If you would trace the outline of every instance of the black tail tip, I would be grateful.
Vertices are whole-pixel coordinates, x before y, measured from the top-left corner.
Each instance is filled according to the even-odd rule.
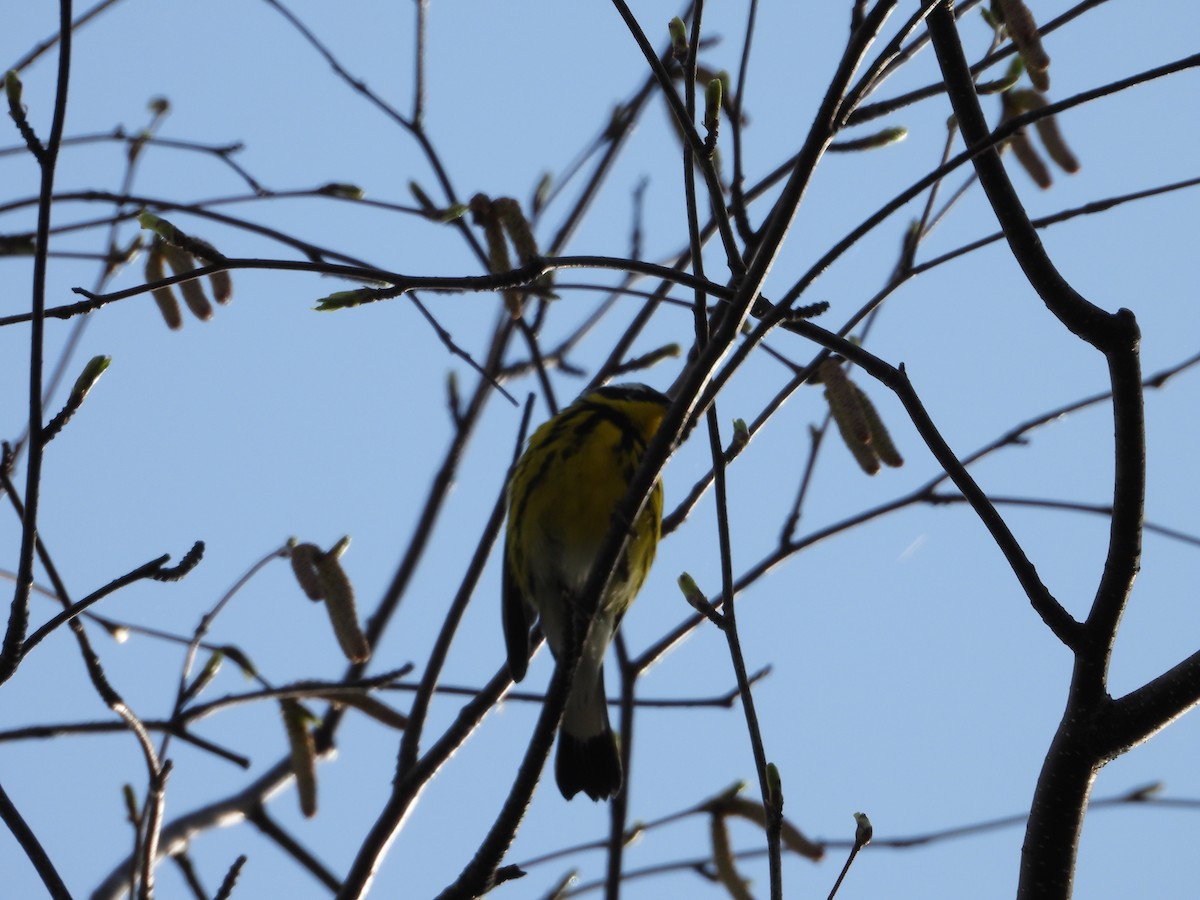
[[[556,780],[562,795],[568,800],[581,791],[594,801],[606,800],[616,795],[622,789],[623,779],[618,747],[611,730],[587,739],[578,739],[564,732],[560,734],[556,762]]]

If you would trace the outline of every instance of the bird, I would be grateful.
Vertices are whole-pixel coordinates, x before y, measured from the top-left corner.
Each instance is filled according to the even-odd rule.
[[[568,801],[581,791],[594,801],[610,799],[620,791],[624,782],[618,743],[609,721],[603,674],[604,654],[619,624],[646,579],[661,535],[662,483],[659,479],[630,529],[629,539],[593,616],[579,604],[596,557],[610,529],[616,507],[622,500],[671,401],[667,396],[643,384],[622,384],[593,388],[537,428],[512,470],[507,487],[507,522],[502,575],[502,617],[509,671],[515,683],[526,675],[535,613],[555,658],[561,662],[591,621],[591,627],[571,684],[559,734],[555,768],[557,786]]]

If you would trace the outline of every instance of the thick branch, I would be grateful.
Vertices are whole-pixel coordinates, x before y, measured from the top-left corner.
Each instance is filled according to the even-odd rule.
[[[1145,436],[1143,398],[1138,354],[1139,332],[1133,313],[1124,308],[1112,315],[1082,297],[1068,284],[1049,259],[1003,167],[997,151],[991,147],[973,157],[978,176],[1019,265],[1049,311],[1076,336],[1100,350],[1106,357],[1113,389],[1115,445],[1114,501],[1107,560],[1085,628],[1085,639],[1076,646],[1076,662],[1067,706],[1045,761],[1034,796],[1024,847],[1018,897],[1070,897],[1080,831],[1090,788],[1099,769],[1109,757],[1102,747],[1106,736],[1096,717],[1109,706],[1106,684],[1109,659],[1119,623],[1139,567],[1145,484]],[[985,141],[988,131],[952,16],[952,3],[940,5],[927,22],[959,126],[969,148]]]
[[[1181,716],[1200,704],[1200,652],[1197,652],[1148,683],[1111,703],[1099,720],[1096,727],[1104,743],[1099,750],[1110,759],[1143,742]]]

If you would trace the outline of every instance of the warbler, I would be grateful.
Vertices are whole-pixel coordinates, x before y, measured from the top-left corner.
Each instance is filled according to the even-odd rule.
[[[593,389],[538,427],[510,476],[507,495],[508,513],[502,584],[502,613],[510,674],[518,683],[526,673],[531,644],[530,632],[535,612],[555,658],[561,660],[593,617],[581,606],[582,594],[596,557],[612,524],[614,510],[626,493],[650,441],[659,428],[670,398],[642,384],[627,384]],[[559,736],[555,768],[558,787],[568,801],[581,790],[593,800],[608,799],[621,790],[623,779],[618,746],[609,721],[603,675],[603,658],[615,631],[648,575],[661,533],[662,483],[658,481],[632,527],[626,546],[599,603],[573,678]]]

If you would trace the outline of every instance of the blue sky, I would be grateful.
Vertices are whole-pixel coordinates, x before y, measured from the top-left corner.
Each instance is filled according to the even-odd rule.
[[[75,597],[152,558],[207,541],[206,561],[180,585],[137,584],[101,604],[106,616],[185,634],[252,563],[293,535],[325,546],[352,535],[345,561],[365,616],[390,580],[452,431],[444,400],[448,372],[469,391],[475,379],[404,299],[325,315],[312,308],[345,282],[305,274],[237,271],[233,303],[169,333],[147,295],[108,306],[90,321],[72,372],[93,354],[112,355],[112,367],[46,457],[41,534]],[[849,839],[855,811],[868,812],[881,839],[1023,813],[1064,701],[1070,658],[1042,625],[972,512],[953,506],[908,508],[799,553],[741,595],[739,618],[749,668],[773,667],[756,690],[768,756],[781,768],[789,818],[812,838]],[[409,206],[411,179],[434,194],[434,177],[412,139],[346,86],[268,3],[123,1],[76,38],[68,134],[141,129],[151,96],[171,100],[161,137],[220,146],[243,143],[235,161],[275,192],[354,182],[371,198]],[[467,2],[430,8],[427,128],[458,193],[528,198],[544,171],[562,172],[645,78],[644,62],[609,4]],[[1052,321],[1002,245],[994,245],[907,283],[885,305],[867,346],[906,370],[951,447],[964,456],[1022,421],[1107,388],[1104,361]],[[1151,374],[1198,352],[1195,188],[1072,220],[1042,233],[1052,257],[1079,291],[1103,308],[1131,307],[1142,325],[1144,370]],[[137,745],[126,735],[0,744],[0,780],[79,896],[87,893],[130,846],[119,786],[145,784]],[[1042,192],[1019,170],[1012,176],[1033,217],[1195,176],[1197,74],[1192,70],[1071,110],[1059,123],[1084,167]],[[378,895],[431,896],[457,874],[501,804],[537,710],[515,701],[496,711],[425,792],[380,873]],[[844,41],[849,5],[763,5],[747,87],[746,168],[752,180],[777,165],[801,141]],[[937,98],[879,121],[909,128],[908,140],[876,153],[828,156],[820,167],[765,291],[779,295],[843,234],[938,163],[950,107]],[[521,412],[496,396],[467,454],[431,546],[371,671],[422,662],[505,476]],[[653,821],[754,775],[740,709],[640,712],[635,740],[631,818]],[[246,199],[221,209],[407,274],[476,274],[479,269],[453,228],[330,198]],[[1192,3],[1104,4],[1047,39],[1054,100],[1193,53],[1200,17]],[[1196,880],[1194,813],[1137,807],[1089,816],[1080,852],[1077,895],[1185,897]],[[626,255],[636,186],[645,178],[645,258],[666,259],[687,237],[678,152],[662,103],[651,104],[569,252]],[[1113,694],[1129,690],[1195,651],[1200,639],[1197,548],[1151,534],[1113,662]],[[772,552],[826,406],[816,388],[796,393],[729,472],[735,572]],[[320,815],[304,822],[289,789],[269,809],[336,872],[344,872],[388,790],[397,738],[378,724],[350,715],[336,760],[320,768]],[[254,579],[218,620],[213,639],[238,642],[272,683],[340,675],[344,666],[321,609],[303,599],[282,562]],[[863,854],[838,897],[1010,897],[1016,884],[1021,827],[916,849]],[[1111,418],[1102,404],[1055,423],[971,469],[988,493],[1105,504],[1111,491]],[[413,90],[411,6],[363,2],[291,7],[356,76],[407,113]],[[833,436],[823,446],[799,533],[804,535],[913,490],[938,472],[896,400],[860,375],[908,463],[868,480]],[[1146,397],[1149,441],[1148,521],[1195,534],[1198,375],[1191,371]],[[237,790],[286,751],[276,709],[266,704],[209,718],[200,733],[254,758],[251,774],[176,743],[167,817]],[[1076,615],[1084,615],[1104,558],[1106,520],[1070,512],[1005,507],[1003,513],[1054,594]],[[711,596],[720,582],[712,494],[667,542],[624,631],[635,653],[691,613],[673,583],[686,570]],[[0,696],[0,727],[106,719],[65,631],[34,651]],[[326,893],[245,825],[202,835],[192,849],[210,890],[237,853],[250,852],[239,896],[321,897]],[[916,204],[909,204],[818,279],[808,299],[830,301],[824,324],[834,329],[885,283]],[[1096,798],[1163,780],[1171,797],[1200,798],[1194,763],[1200,732],[1191,715],[1100,773]],[[179,649],[137,636],[119,646],[94,632],[108,675],[145,719],[168,713],[180,667]],[[194,201],[248,195],[238,175],[214,156],[162,147],[145,152],[133,191],[150,198]],[[722,638],[704,626],[647,674],[639,691],[652,699],[718,696],[735,684]],[[508,862],[605,835],[605,807],[562,800],[549,784],[539,788]],[[503,660],[494,552],[444,674],[447,684],[480,685]],[[460,345],[478,357],[499,308],[490,294],[426,294],[423,300]],[[29,336],[23,326],[0,329],[0,424],[8,440],[22,433]],[[754,418],[789,374],[765,355],[738,372],[719,401],[720,422]],[[58,190],[117,189],[124,149],[103,142],[64,150]],[[645,835],[626,855],[631,868],[707,853],[707,823],[697,819]],[[973,189],[926,241],[918,262],[996,230],[981,193]],[[172,212],[168,218],[232,256],[296,259],[294,252],[251,232]],[[55,28],[54,3],[9,10],[0,48],[6,68]],[[741,10],[710,9],[708,66],[735,70],[744,26]],[[843,860],[835,850],[823,864],[786,860],[787,897],[826,896]],[[705,440],[692,439],[665,470],[668,510],[708,468]],[[589,881],[604,869],[598,853],[533,868],[507,895],[537,897],[575,864]],[[721,889],[689,874],[629,883],[626,898],[723,896]],[[54,72],[50,54],[22,74],[31,122],[47,133]],[[575,363],[594,367],[639,306],[629,298],[576,350]],[[52,260],[48,303],[73,303],[72,287],[94,284],[95,261]],[[584,320],[604,294],[564,291],[544,329],[548,341]],[[14,896],[39,896],[36,878],[7,832],[0,834],[0,867]],[[28,308],[29,259],[0,258],[5,315]],[[35,194],[36,169],[27,155],[0,155],[4,201]],[[669,309],[657,315],[633,353],[687,338],[690,313]],[[937,78],[928,51],[881,88],[887,98]],[[638,18],[657,43],[677,8],[657,1],[637,4]],[[97,228],[56,237],[53,250],[97,253],[105,236]],[[56,210],[55,225],[103,217],[112,205],[80,202]],[[0,515],[1,568],[15,569],[20,527]],[[962,25],[969,57],[978,58],[990,36],[976,13]],[[572,183],[539,225],[543,241],[556,230],[578,185]],[[814,351],[796,336],[776,335],[770,346],[799,363]],[[228,664],[208,692],[213,698],[249,687]],[[0,213],[0,234],[32,228],[27,208]],[[643,376],[659,388],[672,383],[680,363],[670,360]],[[50,322],[46,341],[53,359],[74,323]],[[565,403],[584,382],[555,373],[557,397]],[[537,690],[552,668],[543,653],[524,686]],[[451,698],[435,705],[431,735],[456,712]],[[559,280],[611,285],[611,274],[582,271]],[[182,881],[166,866],[160,895],[183,896]],[[762,846],[753,827],[734,827],[737,848]],[[766,894],[766,865],[749,861],[744,870]],[[117,276],[117,289],[140,283],[140,262]],[[1069,4],[1032,3],[1044,23]],[[508,385],[519,398],[537,387],[528,377]],[[36,622],[53,608],[35,599]]]

